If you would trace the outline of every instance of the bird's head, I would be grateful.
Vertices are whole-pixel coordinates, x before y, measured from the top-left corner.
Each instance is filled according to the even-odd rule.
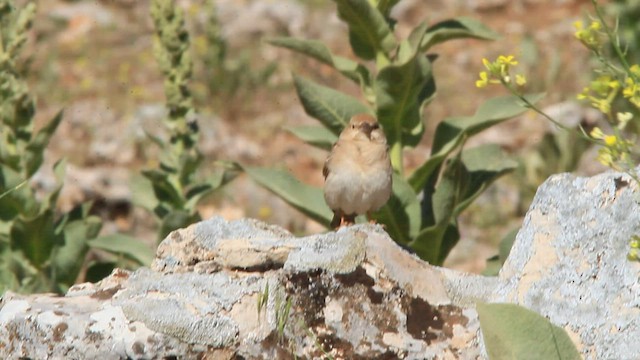
[[[376,141],[381,140],[386,141],[384,134],[380,126],[375,117],[369,114],[364,113],[355,115],[350,119],[348,126],[352,131],[356,131],[361,134],[365,135],[367,139]]]

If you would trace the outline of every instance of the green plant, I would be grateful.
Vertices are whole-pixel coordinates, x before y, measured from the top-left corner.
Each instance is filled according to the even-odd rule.
[[[390,17],[391,10],[399,1],[334,0],[340,18],[348,24],[350,45],[358,61],[335,55],[320,41],[291,38],[277,38],[269,40],[271,44],[301,53],[337,70],[343,76],[359,85],[366,104],[355,98],[294,74],[294,81],[297,93],[307,114],[320,121],[323,127],[292,127],[287,130],[314,146],[329,149],[351,116],[358,113],[374,113],[384,129],[390,148],[391,161],[395,172],[393,180],[393,194],[388,204],[374,215],[396,242],[411,247],[422,258],[433,264],[442,264],[447,255],[459,238],[457,216],[498,177],[515,168],[515,163],[504,156],[498,146],[488,145],[465,149],[466,139],[525,110],[516,96],[494,98],[482,105],[473,116],[447,118],[439,124],[434,135],[431,157],[407,176],[402,164],[403,153],[407,147],[415,147],[422,139],[425,128],[422,115],[424,107],[432,101],[436,93],[436,84],[433,77],[430,57],[424,54],[436,45],[455,38],[494,39],[496,34],[473,19],[461,18],[446,20],[430,26],[425,21],[413,29],[407,39],[397,39],[393,31],[396,21]],[[328,226],[332,213],[324,203],[321,190],[301,183],[284,171],[247,166],[244,170],[259,183],[311,218]],[[533,94],[526,99],[534,103],[542,96]]]
[[[234,177],[233,165],[219,163],[223,169],[206,181],[196,182],[196,172],[202,161],[202,156],[197,147],[198,143],[199,133],[193,101],[188,85],[192,77],[192,61],[189,51],[190,44],[189,35],[185,27],[183,10],[176,5],[174,0],[152,0],[151,5],[151,13],[156,33],[154,45],[154,55],[165,77],[164,85],[167,105],[169,112],[164,122],[169,137],[168,141],[152,136],[153,140],[162,150],[159,168],[142,171],[147,181],[137,183],[135,202],[153,212],[160,222],[158,239],[162,240],[169,232],[201,220],[196,207],[202,198],[229,181]]]
[[[292,305],[292,299],[289,295],[284,295],[284,300],[282,293],[278,292],[275,297],[275,315],[276,329],[279,339],[282,340],[284,339],[284,331],[286,326],[289,319],[290,312]]]
[[[483,338],[489,359],[494,360],[520,359],[561,360],[581,359],[580,354],[564,329],[553,324],[546,318],[534,312],[516,304],[500,303],[477,303],[477,309]]]
[[[569,128],[526,99],[520,88],[527,82],[523,75],[515,75],[515,85],[509,68],[518,62],[511,56],[501,56],[493,62],[483,59],[486,71],[482,71],[475,86],[484,87],[490,84],[500,84],[513,95],[521,99],[525,107],[531,109],[560,128],[565,130],[584,142],[589,142],[600,146],[598,153],[598,161],[615,170],[623,172],[640,185],[640,180],[636,168],[640,154],[637,143],[639,128],[637,114],[640,109],[640,64],[629,63],[616,27],[609,26],[605,20],[603,10],[597,0],[591,0],[596,14],[587,27],[581,20],[574,23],[576,29],[575,36],[591,53],[598,61],[599,65],[594,68],[595,79],[590,82],[577,97],[601,112],[605,119],[604,130],[595,126],[589,133],[580,125],[577,130]],[[636,235],[629,240],[630,244],[629,259],[639,261],[638,243]],[[606,52],[606,46],[612,50]],[[626,111],[631,108],[634,112]]]
[[[61,111],[38,131],[34,131],[35,102],[30,93],[25,79],[17,68],[21,50],[26,40],[36,8],[34,2],[29,2],[22,8],[17,8],[10,0],[0,0],[0,195],[0,266],[0,293],[9,290],[21,292],[63,292],[74,283],[80,272],[86,255],[101,228],[101,219],[89,214],[91,204],[82,204],[62,215],[56,214],[56,203],[61,190],[66,161],[59,161],[53,166],[57,183],[54,189],[43,197],[39,197],[31,187],[26,185],[42,164],[45,149],[62,119]]]

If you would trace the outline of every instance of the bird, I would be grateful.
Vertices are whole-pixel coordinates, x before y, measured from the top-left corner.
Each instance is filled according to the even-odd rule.
[[[357,215],[366,214],[370,218],[370,214],[383,206],[389,200],[392,190],[392,169],[386,137],[375,117],[367,113],[353,115],[348,123],[339,136],[324,164],[323,175],[325,180],[324,189],[324,198],[327,204],[334,214],[330,226],[335,229],[343,226],[353,224]]]

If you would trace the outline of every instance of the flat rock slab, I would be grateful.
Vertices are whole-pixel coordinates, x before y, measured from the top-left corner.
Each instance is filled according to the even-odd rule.
[[[609,173],[590,178],[576,178],[566,174],[552,177],[540,187],[510,255],[498,277],[484,277],[430,266],[394,243],[379,225],[358,225],[323,234],[299,238],[278,227],[252,220],[226,221],[217,217],[171,233],[160,245],[152,267],[130,272],[118,270],[99,283],[74,285],[65,296],[4,294],[0,307],[0,358],[63,358],[138,359],[161,358],[257,359],[322,358],[327,355],[337,359],[468,359],[485,358],[475,303],[481,301],[518,303],[536,311],[566,330],[586,359],[631,359],[640,352],[640,316],[640,264],[626,259],[631,236],[640,233],[640,216],[637,185],[621,174]]]

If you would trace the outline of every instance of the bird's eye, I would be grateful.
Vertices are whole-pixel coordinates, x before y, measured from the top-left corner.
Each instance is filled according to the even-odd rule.
[[[373,129],[379,129],[379,123],[378,125],[377,123],[373,125],[372,128]]]
[[[352,127],[350,128],[355,129],[356,127],[356,125],[354,124],[350,126]]]

